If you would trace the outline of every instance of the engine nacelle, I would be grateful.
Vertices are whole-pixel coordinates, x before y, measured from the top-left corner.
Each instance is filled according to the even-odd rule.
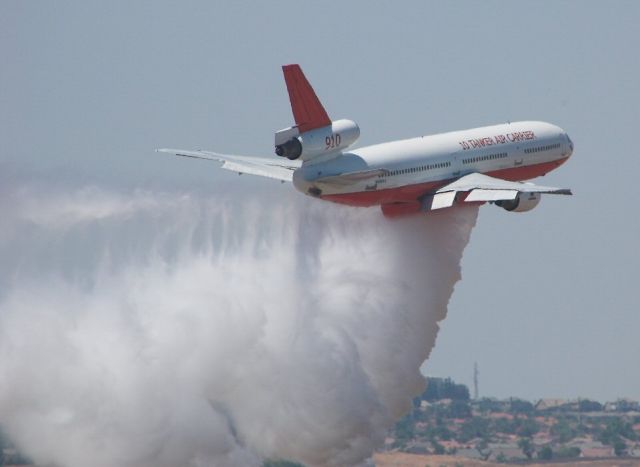
[[[286,157],[292,160],[302,158],[302,160],[307,161],[320,156],[337,152],[347,148],[356,142],[360,134],[359,126],[354,122],[350,120],[342,119],[333,122],[329,125],[299,134],[297,127],[292,127],[276,132],[275,137],[275,151],[278,156]]]
[[[275,146],[275,154],[281,157],[286,157],[291,160],[298,159],[302,153],[303,149],[302,144],[299,137],[294,137],[281,144]]]
[[[540,193],[525,193],[519,192],[515,199],[511,200],[506,200],[496,201],[495,204],[510,212],[524,212],[529,211],[536,207],[539,204],[541,197]]]

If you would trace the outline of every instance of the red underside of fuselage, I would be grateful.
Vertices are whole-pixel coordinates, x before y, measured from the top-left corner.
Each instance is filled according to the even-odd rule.
[[[424,194],[432,192],[451,182],[456,178],[452,178],[439,181],[409,185],[393,188],[340,194],[320,195],[321,199],[343,204],[363,207],[382,204],[403,203],[413,203]],[[565,162],[566,157],[555,161],[532,165],[515,167],[487,172],[486,175],[510,181],[520,181],[532,179],[543,175],[555,169]]]

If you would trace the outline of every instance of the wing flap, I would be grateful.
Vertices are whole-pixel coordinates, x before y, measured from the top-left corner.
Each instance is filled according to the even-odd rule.
[[[431,211],[451,207],[455,201],[456,191],[448,191],[450,192],[437,193],[430,195],[425,196],[422,200],[422,211]]]
[[[319,177],[313,181],[320,184],[339,186],[344,186],[359,182],[360,181],[375,178],[388,172],[386,169],[373,169],[371,170],[366,170],[349,172],[337,175],[334,175]]]
[[[482,189],[475,189],[470,192],[470,194],[466,197],[465,202],[478,202],[482,201],[485,202],[489,201],[508,200],[512,200],[516,198],[518,194],[518,190],[504,190]]]

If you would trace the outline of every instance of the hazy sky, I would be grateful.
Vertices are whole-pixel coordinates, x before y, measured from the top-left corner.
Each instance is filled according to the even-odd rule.
[[[203,190],[221,185],[249,193],[256,184],[284,191],[292,186],[218,170],[214,165],[154,154],[154,147],[200,148],[251,155],[272,155],[273,131],[291,125],[292,117],[280,67],[284,63],[300,63],[331,117],[355,119],[363,131],[359,145],[528,118],[552,122],[567,130],[576,149],[570,161],[540,183],[573,188],[575,197],[546,197],[535,211],[515,215],[490,206],[482,208],[463,261],[463,271],[426,372],[471,384],[474,360],[480,365],[480,395],[534,397],[590,397],[605,401],[624,396],[640,399],[638,275],[640,226],[636,200],[639,160],[637,139],[640,110],[639,2],[330,2],[306,4],[299,2],[93,2],[32,2],[4,0],[0,5],[0,168],[4,181],[19,173],[63,183],[70,178],[115,185]]]

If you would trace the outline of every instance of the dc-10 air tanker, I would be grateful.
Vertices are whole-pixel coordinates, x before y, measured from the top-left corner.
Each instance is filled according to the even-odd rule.
[[[282,67],[296,125],[275,132],[275,154],[281,158],[254,157],[223,154],[200,150],[195,151],[171,149],[157,150],[179,156],[221,161],[223,168],[242,174],[251,174],[291,182],[297,190],[312,197],[353,206],[367,206],[380,205],[385,216],[392,217],[422,213],[469,203],[492,203],[512,212],[529,211],[538,205],[542,194],[571,195],[570,189],[541,186],[526,181],[546,174],[563,164],[573,154],[573,143],[564,130],[552,124],[538,121],[522,121],[400,140],[350,150],[359,137],[361,131],[356,123],[348,119],[331,120],[299,66],[291,63]]]

